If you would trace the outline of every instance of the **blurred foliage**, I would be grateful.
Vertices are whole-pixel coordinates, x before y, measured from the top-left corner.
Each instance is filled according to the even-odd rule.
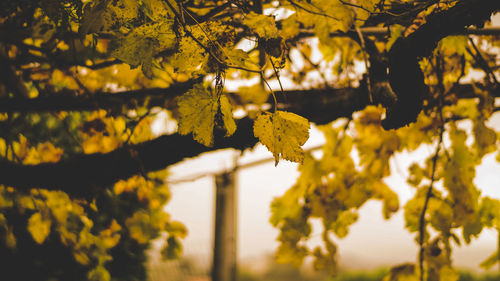
[[[335,275],[337,271],[337,239],[348,235],[350,226],[358,220],[358,210],[370,199],[383,201],[383,217],[388,218],[401,207],[396,193],[383,180],[392,173],[390,162],[396,153],[414,151],[423,146],[433,150],[422,163],[410,166],[408,182],[415,188],[415,195],[404,207],[407,229],[415,235],[421,251],[417,263],[398,265],[389,271],[384,280],[413,280],[420,279],[455,281],[459,278],[451,259],[453,246],[472,242],[486,227],[500,231],[500,200],[483,196],[474,182],[476,167],[487,154],[496,153],[500,162],[498,129],[492,128],[489,121],[498,108],[495,102],[498,83],[498,36],[470,38],[464,35],[448,37],[440,41],[432,54],[419,60],[418,73],[422,72],[429,91],[423,99],[424,109],[414,124],[397,130],[386,131],[380,126],[386,112],[382,106],[404,99],[404,95],[395,96],[387,81],[387,51],[413,33],[431,17],[442,14],[471,1],[347,0],[229,1],[193,0],[22,0],[0,2],[0,106],[13,105],[0,113],[0,162],[21,173],[17,179],[30,176],[29,169],[59,163],[67,169],[79,170],[70,160],[83,159],[89,154],[108,156],[117,151],[127,151],[129,159],[139,159],[136,151],[128,148],[147,144],[158,135],[151,128],[159,112],[167,113],[169,124],[178,124],[179,135],[190,135],[204,147],[216,146],[214,133],[222,130],[227,138],[238,130],[232,110],[241,112],[254,121],[253,134],[271,151],[277,165],[280,159],[298,162],[301,174],[295,185],[272,203],[271,223],[280,230],[276,261],[300,267],[305,258],[312,257],[314,269]],[[166,168],[140,162],[141,171],[125,175],[114,182],[87,187],[88,197],[71,196],[62,190],[49,190],[32,186],[0,185],[0,254],[2,280],[145,280],[145,253],[152,240],[164,235],[163,259],[179,258],[187,229],[162,209],[170,198]],[[320,127],[326,139],[321,155],[303,152],[302,146],[309,137],[310,120],[282,109],[278,103],[285,80],[297,88],[312,84],[326,89],[344,87],[350,91],[384,92],[368,106],[351,116]],[[277,265],[261,278],[296,280],[300,274],[286,265]],[[234,95],[224,92],[225,79],[256,81]],[[360,36],[360,27],[393,27],[392,32],[380,37]],[[481,265],[488,268],[500,263],[500,248]],[[322,244],[311,249],[306,245],[313,233],[321,233]],[[187,81],[198,81],[192,88],[170,94],[171,89]],[[312,114],[317,110],[302,100],[299,107]],[[459,89],[466,76],[470,87],[465,95]],[[368,67],[372,62],[385,65],[374,73]],[[311,220],[321,220],[321,229],[313,229]],[[478,24],[485,24],[481,13]]]

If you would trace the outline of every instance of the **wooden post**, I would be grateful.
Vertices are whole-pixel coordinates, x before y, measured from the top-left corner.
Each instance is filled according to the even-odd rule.
[[[212,281],[236,281],[236,200],[235,171],[230,171],[215,176],[216,192],[215,224],[213,262],[212,267]]]

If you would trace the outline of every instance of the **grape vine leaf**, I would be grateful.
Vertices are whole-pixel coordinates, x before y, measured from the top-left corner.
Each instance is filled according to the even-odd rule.
[[[112,56],[128,64],[133,68],[142,65],[142,70],[146,77],[151,79],[153,75],[152,69],[154,64],[154,56],[161,50],[173,48],[176,43],[176,37],[172,29],[173,21],[166,21],[153,24],[145,24],[136,28],[131,32],[126,35],[119,36],[113,43],[113,47],[111,53]]]
[[[31,234],[33,238],[38,244],[42,244],[50,233],[51,221],[50,219],[44,218],[40,212],[37,212],[32,215],[28,221],[28,225],[27,229]]]
[[[109,0],[98,0],[87,4],[85,7],[82,20],[79,31],[83,35],[91,33],[104,32],[116,29],[138,18],[139,8],[139,2],[134,0],[117,0],[113,1]]]
[[[215,126],[223,127],[226,131],[226,137],[232,135],[236,130],[236,125],[232,115],[231,106],[228,99],[225,95],[217,95],[200,84],[199,84],[189,91],[180,98],[178,103],[180,116],[179,121],[178,130],[181,135],[185,135],[191,132],[193,133],[193,138],[200,143],[206,146],[212,146],[214,141],[213,132]]]
[[[247,26],[255,33],[260,37],[265,39],[278,38],[279,34],[275,21],[273,17],[255,13],[251,11],[246,17],[242,23]]]
[[[306,142],[309,137],[309,130],[310,126],[308,120],[300,116],[293,113],[281,111],[277,111],[273,114],[267,113],[260,114],[254,124],[254,134],[259,140],[263,144],[272,152],[275,159],[275,165],[278,165],[280,154],[283,159],[295,162],[302,163],[304,159],[304,152],[301,147]]]

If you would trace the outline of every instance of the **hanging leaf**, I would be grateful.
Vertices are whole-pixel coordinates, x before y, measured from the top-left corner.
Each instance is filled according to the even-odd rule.
[[[189,91],[180,98],[178,103],[180,116],[179,119],[179,127],[178,131],[182,136],[192,132],[195,140],[206,146],[212,146],[214,141],[213,132],[215,126],[220,126],[226,130],[226,136],[231,136],[236,130],[236,125],[232,116],[231,105],[225,95],[218,96],[202,85],[198,84],[193,89]]]
[[[274,114],[266,113],[261,114],[254,123],[254,134],[259,140],[263,144],[272,152],[275,159],[275,165],[278,164],[280,156],[284,159],[294,162],[302,163],[304,159],[304,152],[301,147],[306,142],[309,137],[309,130],[310,126],[308,120],[296,114],[282,111],[276,111]]]

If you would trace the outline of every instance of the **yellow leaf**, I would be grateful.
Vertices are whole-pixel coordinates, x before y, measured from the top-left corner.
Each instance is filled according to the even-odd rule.
[[[174,15],[173,13],[165,2],[161,0],[143,0],[144,7],[144,11],[149,18],[154,21],[156,21],[166,17],[173,17]]]
[[[180,222],[176,221],[170,221],[166,226],[166,231],[169,232],[170,235],[173,236],[181,238],[185,238],[187,236],[188,232],[188,231],[184,225]]]
[[[154,225],[150,215],[143,211],[137,211],[133,216],[126,219],[125,223],[128,229],[131,238],[137,241],[138,243],[143,244],[148,243],[152,239],[153,239],[158,235],[159,229]]]
[[[100,237],[106,248],[111,248],[117,245],[120,240],[121,236],[119,233],[120,229],[121,231],[121,227],[113,218],[113,220],[109,227],[106,229],[100,232]]]
[[[251,11],[246,17],[243,22],[247,26],[260,37],[268,39],[273,38],[279,38],[278,30],[276,26],[275,21],[273,17],[255,13]]]
[[[349,226],[356,222],[358,218],[358,214],[356,212],[352,211],[345,211],[340,213],[336,221],[332,222],[330,226],[330,229],[334,231],[336,235],[340,238],[343,238],[347,236],[349,228]]]
[[[130,0],[116,0],[112,1],[108,0],[99,0],[87,5],[84,10],[82,21],[79,32],[85,34],[99,32],[104,32],[121,27],[122,26],[127,23],[137,19],[139,10],[140,1]]]
[[[237,95],[241,98],[244,103],[251,103],[259,105],[263,104],[268,100],[269,94],[260,83],[255,83],[257,84],[247,87],[248,86],[243,86],[238,88]]]
[[[222,127],[226,130],[226,136],[232,135],[236,129],[236,125],[232,116],[231,106],[226,96],[222,95],[219,97],[203,86],[199,84],[182,96],[178,102],[180,115],[179,120],[178,130],[181,135],[185,135],[192,132],[195,140],[206,146],[213,146],[213,130],[216,125]]]
[[[27,156],[23,161],[24,164],[37,164],[47,162],[55,162],[59,161],[63,153],[62,149],[54,147],[53,143],[47,142],[43,143],[39,143],[36,148],[32,147],[28,152]]]
[[[170,63],[173,68],[174,73],[188,73],[198,71],[203,74],[203,68],[207,63],[209,57],[205,50],[200,47],[195,41],[190,38],[182,38],[179,44],[178,50],[175,55],[171,56]]]
[[[133,68],[142,65],[142,70],[145,76],[151,79],[153,75],[152,69],[154,64],[154,58],[153,56],[162,50],[172,48],[176,43],[176,36],[172,29],[173,22],[169,21],[153,24],[145,24],[136,28],[131,32],[125,36],[118,37],[117,40],[113,41],[113,47],[110,55],[128,64]]]
[[[27,229],[31,234],[33,238],[38,244],[42,244],[47,237],[50,233],[51,222],[49,219],[43,218],[42,213],[38,212],[32,215],[28,221],[28,225]]]
[[[292,113],[281,111],[277,111],[273,114],[265,113],[260,115],[254,123],[254,134],[259,140],[263,144],[272,152],[275,159],[275,165],[278,165],[280,154],[283,159],[295,162],[302,163],[304,159],[304,152],[301,147],[306,142],[309,137],[309,128],[310,128],[308,120],[298,115]]]
[[[2,238],[4,242],[6,247],[10,249],[14,249],[16,247],[17,243],[16,239],[14,235],[12,226],[9,226],[5,217],[1,212],[0,214],[0,232],[3,232]]]
[[[480,156],[494,151],[497,149],[496,144],[497,139],[496,132],[490,128],[487,127],[484,122],[486,120],[478,120],[474,122],[473,132],[475,139],[475,145],[478,152]]]
[[[292,38],[296,36],[300,33],[300,25],[298,21],[297,20],[297,16],[298,15],[294,14],[281,21],[282,25],[282,26],[280,30],[280,34],[284,39],[288,39]]]
[[[97,266],[97,267],[88,272],[87,277],[89,281],[107,281],[111,280],[111,278],[110,274],[107,269],[103,266]]]

